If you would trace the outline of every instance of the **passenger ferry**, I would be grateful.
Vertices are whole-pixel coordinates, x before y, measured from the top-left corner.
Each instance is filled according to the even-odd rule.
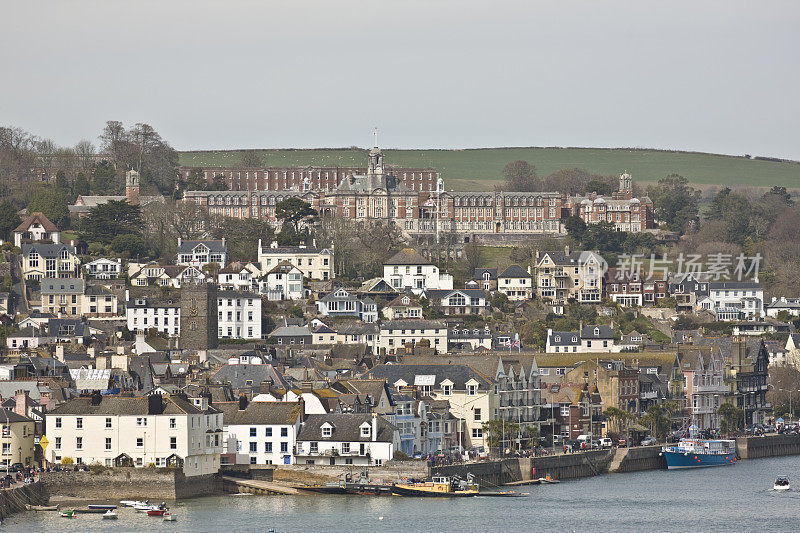
[[[700,431],[698,427],[694,425],[689,428],[689,437],[681,439],[679,443],[673,446],[666,446],[662,448],[662,454],[666,460],[668,469],[679,469],[731,465],[736,462],[736,445],[735,440],[720,440],[703,439],[699,438]]]
[[[392,494],[403,496],[436,497],[470,497],[479,495],[479,487],[476,482],[475,484],[470,474],[468,481],[464,481],[456,476],[451,478],[442,476],[434,476],[430,482],[404,483],[395,483],[392,487]]]

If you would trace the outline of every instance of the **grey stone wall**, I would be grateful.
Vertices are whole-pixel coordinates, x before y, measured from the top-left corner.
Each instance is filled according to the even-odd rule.
[[[101,470],[85,472],[46,472],[41,474],[41,481],[47,494],[84,499],[112,500],[127,499],[174,500],[222,493],[221,478],[214,474],[201,476],[187,477],[177,470],[140,468],[109,468]]]

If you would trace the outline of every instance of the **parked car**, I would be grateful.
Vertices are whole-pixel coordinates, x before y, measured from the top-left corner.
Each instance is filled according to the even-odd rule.
[[[598,439],[597,443],[600,448],[611,448],[613,444],[613,441],[609,438],[602,438]]]
[[[657,442],[655,438],[651,436],[650,436],[643,438],[640,444],[642,445],[640,446],[648,446],[655,445]]]
[[[626,438],[620,438],[618,441],[617,445],[620,447],[626,447],[628,446],[628,442]]]
[[[21,462],[19,463],[15,463],[11,465],[10,470],[16,472],[22,472],[25,468],[25,466]]]
[[[487,449],[482,446],[475,448],[476,456],[480,459],[486,459],[489,457],[489,453]]]

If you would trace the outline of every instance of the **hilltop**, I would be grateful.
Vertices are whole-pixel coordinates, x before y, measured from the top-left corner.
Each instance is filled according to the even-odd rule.
[[[523,159],[535,165],[540,175],[547,175],[559,169],[577,167],[599,174],[616,175],[624,171],[630,172],[638,183],[653,182],[671,173],[683,175],[697,186],[746,186],[770,187],[774,185],[800,189],[800,161],[752,159],[746,157],[693,152],[640,149],[555,148],[531,148],[494,148],[455,150],[385,150],[387,164],[408,167],[436,167],[446,181],[446,188],[457,190],[489,190],[502,181],[502,169],[508,162]],[[361,166],[365,164],[365,150],[356,148],[336,149],[273,149],[257,150],[265,166]],[[190,166],[230,166],[240,164],[244,150],[213,150],[209,151],[188,151],[180,153],[180,164]]]

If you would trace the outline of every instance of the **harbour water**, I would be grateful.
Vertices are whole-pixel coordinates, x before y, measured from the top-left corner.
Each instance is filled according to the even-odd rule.
[[[450,500],[395,497],[335,496],[220,496],[185,501],[172,505],[177,522],[166,523],[128,509],[119,509],[119,521],[111,523],[95,515],[83,515],[73,520],[61,518],[54,512],[22,513],[7,519],[0,530],[33,533],[100,531],[135,532],[151,531],[231,533],[245,531],[306,532],[310,531],[341,532],[379,531],[384,532],[500,532],[545,530],[570,531],[623,531],[672,532],[684,529],[703,531],[787,531],[796,529],[800,510],[800,456],[742,461],[734,466],[678,471],[653,471],[625,474],[614,474],[544,486],[516,487],[531,494],[522,498],[470,498]],[[793,490],[783,493],[771,491],[776,475],[790,475]]]

